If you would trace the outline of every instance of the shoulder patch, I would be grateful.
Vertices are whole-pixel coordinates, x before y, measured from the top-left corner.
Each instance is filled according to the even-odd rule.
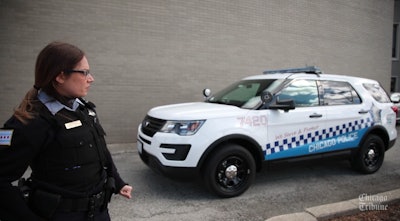
[[[12,136],[13,134],[13,130],[0,129],[0,145],[9,146],[11,145]]]

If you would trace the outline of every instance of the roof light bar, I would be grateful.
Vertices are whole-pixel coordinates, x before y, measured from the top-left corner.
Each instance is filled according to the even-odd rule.
[[[287,69],[275,70],[267,70],[262,73],[266,74],[270,74],[285,73],[309,73],[318,74],[322,74],[322,72],[319,67],[313,66],[306,66],[308,67],[300,68]]]

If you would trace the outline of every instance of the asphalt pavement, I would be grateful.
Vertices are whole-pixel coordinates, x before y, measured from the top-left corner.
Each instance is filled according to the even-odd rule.
[[[222,200],[208,195],[206,191],[199,190],[200,186],[193,184],[176,182],[154,173],[143,164],[138,156],[135,143],[127,144],[109,144],[109,148],[120,172],[123,177],[130,176],[127,182],[132,181],[134,188],[133,196],[134,202],[115,197],[110,205],[110,213],[113,221],[146,220],[211,220],[215,219],[224,220],[266,220],[270,221],[297,220],[309,221],[322,220],[369,210],[385,210],[392,203],[400,200],[400,185],[396,184],[400,181],[399,170],[397,161],[400,151],[398,142],[387,154],[384,165],[396,168],[393,174],[389,175],[382,171],[383,175],[377,177],[376,184],[358,193],[358,197],[348,200],[344,197],[347,193],[339,194],[341,188],[333,188],[337,193],[333,194],[331,189],[323,187],[318,188],[320,192],[318,196],[323,197],[326,190],[325,197],[333,199],[321,199],[317,201],[331,203],[315,205],[309,202],[298,202],[301,206],[286,205],[288,206],[278,211],[266,212],[262,214],[253,214],[240,211],[236,208],[246,207],[243,203],[253,204],[254,198],[260,198],[256,195],[252,195],[251,190],[243,194],[247,200],[242,200],[243,196],[237,197],[239,204],[234,203],[235,199]],[[350,172],[338,177],[345,180],[353,175],[356,184],[342,183],[331,184],[347,188],[343,185],[363,185],[363,182],[368,183],[375,179],[359,180],[359,176]],[[294,178],[305,169],[313,165],[300,166],[301,169],[280,168],[282,173],[289,173],[288,176]],[[317,177],[311,177],[309,183],[317,186],[319,182],[324,187],[325,177],[319,181]],[[272,177],[278,182],[282,179],[281,185],[286,185],[286,178],[272,173]],[[219,209],[206,206],[207,202],[217,205],[226,204],[219,214]],[[320,171],[317,165],[312,172],[317,174],[329,172],[331,169]],[[262,198],[256,200],[255,204],[266,203]],[[332,169],[331,173],[336,176],[338,171]],[[347,200],[331,202],[336,198]],[[372,189],[377,189],[377,193],[372,194]],[[265,189],[268,185],[260,183]],[[309,198],[318,198],[310,194]],[[147,198],[154,202],[146,202]],[[299,176],[307,176],[310,174],[303,174]],[[287,188],[283,186],[277,188],[282,189]],[[134,179],[142,177],[140,181]],[[380,189],[388,191],[379,192]],[[143,181],[148,183],[139,184]],[[385,170],[394,171],[389,168]],[[295,197],[299,198],[297,192]],[[275,209],[269,205],[268,208]],[[136,183],[139,189],[135,188]],[[333,166],[328,163],[328,167]],[[395,184],[386,184],[392,182]],[[286,204],[282,202],[278,204]],[[136,167],[135,169],[129,167]]]

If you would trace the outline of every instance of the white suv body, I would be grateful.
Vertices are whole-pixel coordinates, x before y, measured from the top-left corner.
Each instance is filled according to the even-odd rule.
[[[151,109],[138,129],[137,146],[141,159],[151,167],[169,176],[188,174],[199,175],[209,190],[222,197],[230,197],[240,195],[251,185],[256,170],[260,170],[263,161],[271,161],[323,156],[341,153],[348,154],[353,166],[364,173],[372,173],[378,170],[383,162],[384,152],[394,145],[397,136],[396,125],[396,114],[389,98],[377,81],[356,77],[322,74],[317,69],[308,67],[304,69],[292,69],[276,71],[262,75],[247,77],[210,97],[204,102],[185,103],[162,106]]]

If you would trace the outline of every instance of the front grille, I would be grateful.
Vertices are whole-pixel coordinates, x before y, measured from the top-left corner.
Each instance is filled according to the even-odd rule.
[[[167,120],[163,120],[155,118],[148,116],[146,116],[142,123],[141,129],[144,134],[151,137],[163,127],[166,121]]]

